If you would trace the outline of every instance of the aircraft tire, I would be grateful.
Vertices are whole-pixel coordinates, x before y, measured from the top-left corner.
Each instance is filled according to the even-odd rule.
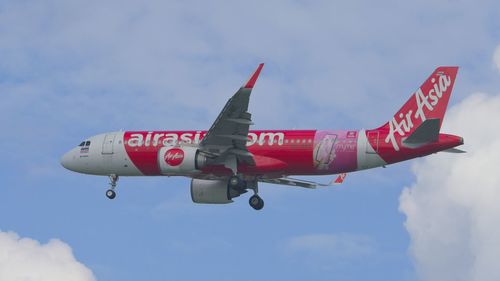
[[[261,210],[264,206],[264,201],[260,196],[256,195],[252,195],[249,200],[249,202],[250,206],[256,210]]]
[[[110,199],[114,199],[116,196],[116,192],[113,190],[112,189],[108,189],[106,192],[106,196]]]

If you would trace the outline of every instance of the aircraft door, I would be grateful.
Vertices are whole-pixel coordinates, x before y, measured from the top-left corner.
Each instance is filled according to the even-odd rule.
[[[102,150],[102,154],[113,154],[114,152],[113,148],[114,146],[114,142],[116,135],[117,134],[106,134],[103,143]]]

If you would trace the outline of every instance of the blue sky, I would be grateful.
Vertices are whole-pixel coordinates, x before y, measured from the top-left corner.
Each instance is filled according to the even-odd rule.
[[[496,1],[418,1],[409,3],[397,1],[315,1],[213,1],[59,1],[0,1],[0,115],[2,136],[0,142],[3,159],[0,164],[0,228],[40,242],[42,246],[52,239],[71,248],[75,259],[92,272],[96,280],[254,280],[258,278],[265,280],[438,280],[422,269],[413,247],[413,228],[405,228],[408,211],[400,211],[400,195],[415,182],[418,169],[407,163],[351,174],[343,186],[318,190],[306,190],[262,184],[261,194],[267,204],[262,212],[256,212],[248,206],[247,195],[230,205],[208,206],[191,204],[189,194],[189,180],[184,178],[120,178],[117,199],[110,201],[104,195],[108,180],[103,177],[79,175],[65,170],[59,164],[60,156],[88,136],[123,129],[208,129],[225,102],[261,61],[267,63],[252,94],[250,109],[257,129],[293,128],[343,129],[376,127],[386,121],[438,65],[459,65],[460,69],[450,106],[454,106],[476,92],[499,93],[499,75],[492,58],[500,39],[500,4]],[[0,260],[0,275],[12,269]],[[330,177],[317,177],[312,179],[327,182]],[[93,280],[85,273],[79,280]]]

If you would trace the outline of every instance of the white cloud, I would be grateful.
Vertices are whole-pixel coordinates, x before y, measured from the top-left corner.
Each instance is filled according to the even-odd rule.
[[[500,268],[498,264],[500,248],[500,174],[497,170],[500,166],[500,131],[498,125],[500,118],[500,95],[491,95],[476,93],[452,108],[444,124],[443,132],[450,132],[464,137],[467,154],[450,154],[442,153],[425,158],[414,165],[413,170],[417,181],[410,187],[403,190],[400,199],[400,209],[407,217],[405,225],[411,237],[410,253],[413,257],[417,271],[423,280],[455,281],[464,280],[486,281],[500,280]]]
[[[0,232],[0,280],[17,281],[88,281],[95,280],[92,272],[84,265],[76,260],[70,247],[65,243],[56,239],[51,240],[45,244],[41,244],[37,241],[29,238],[20,238],[15,232]]]

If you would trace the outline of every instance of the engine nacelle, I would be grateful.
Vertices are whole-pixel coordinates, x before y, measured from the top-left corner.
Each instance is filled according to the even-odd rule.
[[[191,198],[194,203],[220,204],[232,203],[231,197],[228,193],[228,184],[227,180],[212,180],[192,179],[191,184]]]
[[[201,168],[205,167],[206,161],[206,157],[200,154],[197,147],[189,146],[177,146],[173,147],[171,146],[169,147],[163,147],[159,150],[158,155],[158,161],[161,173],[166,175],[171,174],[179,175],[186,174],[192,174],[199,173]]]

